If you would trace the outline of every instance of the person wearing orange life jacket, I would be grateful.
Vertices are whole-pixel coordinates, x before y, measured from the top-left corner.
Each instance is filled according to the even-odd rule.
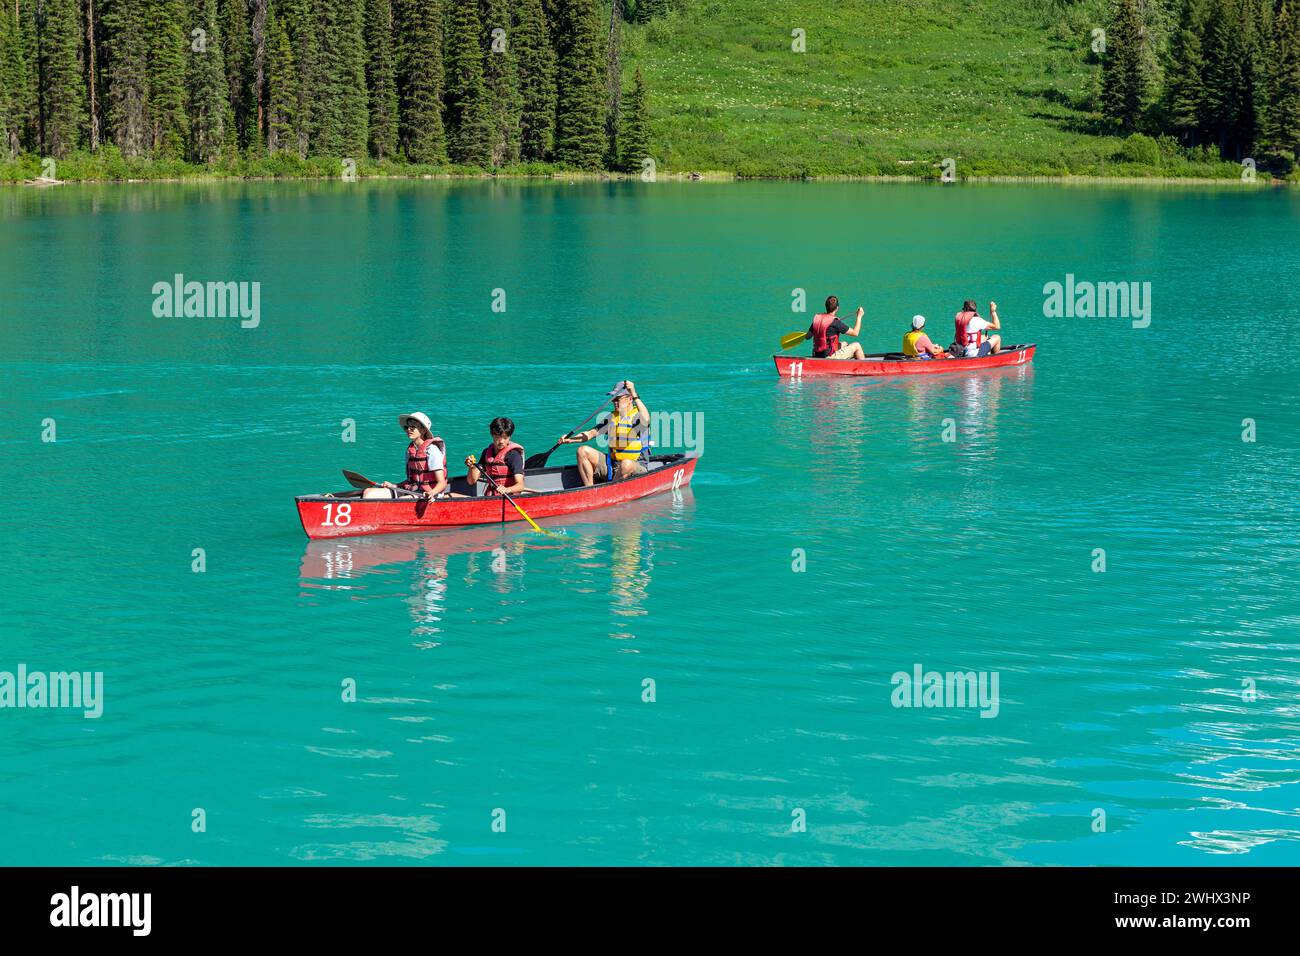
[[[430,418],[422,412],[399,415],[399,424],[406,432],[410,440],[406,454],[406,479],[398,484],[385,481],[381,484],[363,491],[363,498],[398,498],[397,489],[419,492],[431,498],[440,497],[448,487],[445,459],[445,444],[441,438],[432,434]]]
[[[559,438],[562,444],[581,444],[591,440],[603,432],[607,435],[609,444],[607,454],[587,445],[577,450],[577,466],[584,486],[593,486],[596,480],[617,480],[634,477],[647,472],[645,461],[648,454],[648,444],[643,438],[651,420],[649,411],[641,399],[633,382],[627,380],[618,383],[608,395],[613,400],[613,412],[600,420],[593,429]]]
[[[467,481],[472,485],[483,479],[487,483],[486,495],[496,495],[498,486],[507,494],[515,495],[525,492],[524,448],[511,439],[516,426],[510,418],[499,417],[492,420],[489,427],[493,442],[485,447],[478,461],[471,455],[466,457]],[[484,477],[484,473],[495,480],[495,484]]]
[[[911,330],[903,336],[902,352],[906,358],[920,359],[924,360],[949,358],[947,352],[940,346],[934,343],[923,330],[926,322],[925,317],[921,315],[917,315],[912,318]]]
[[[955,340],[952,348],[954,357],[963,358],[982,357],[1000,352],[1002,339],[998,335],[986,336],[987,329],[1000,330],[1000,323],[996,303],[989,302],[991,321],[986,320],[978,315],[975,300],[965,300],[962,309],[955,317]]]
[[[813,340],[814,349],[813,358],[852,359],[862,359],[864,354],[861,344],[856,342],[840,345],[840,335],[859,336],[864,312],[862,307],[857,308],[855,325],[850,329],[836,314],[839,304],[838,298],[833,295],[828,297],[825,304],[826,312],[816,314],[804,338]]]

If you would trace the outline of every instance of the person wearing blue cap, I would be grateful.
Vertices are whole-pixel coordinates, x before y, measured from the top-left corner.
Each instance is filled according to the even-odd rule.
[[[592,429],[560,437],[561,444],[584,444],[603,432],[608,435],[608,451],[603,453],[596,448],[585,445],[577,450],[577,466],[584,485],[592,487],[597,479],[604,481],[629,478],[646,472],[645,460],[648,455],[648,443],[643,440],[650,423],[650,413],[638,394],[634,382],[627,380],[618,383],[608,394],[613,400],[613,410]]]

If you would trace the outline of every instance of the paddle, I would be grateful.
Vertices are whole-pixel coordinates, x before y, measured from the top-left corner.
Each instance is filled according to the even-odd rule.
[[[525,471],[544,467],[548,458],[563,442],[558,442],[546,452],[534,454],[525,461]],[[608,399],[590,415],[576,428],[566,433],[565,438],[570,438],[584,425],[606,408],[609,403]]]
[[[487,471],[484,467],[480,467],[475,463],[481,477],[491,484],[496,490],[498,494],[502,495],[532,527],[537,532],[553,536],[553,533],[542,528],[527,514]]]
[[[377,487],[376,483],[363,476],[358,473],[343,469],[342,472],[345,478],[354,488],[363,489]]]
[[[345,478],[354,488],[361,489],[366,489],[382,486],[357,473],[344,469],[342,469]],[[408,489],[394,488],[395,495],[407,495],[415,497],[419,497],[423,493]]]
[[[796,346],[807,338],[806,331],[790,332],[781,338],[781,350],[787,350]]]

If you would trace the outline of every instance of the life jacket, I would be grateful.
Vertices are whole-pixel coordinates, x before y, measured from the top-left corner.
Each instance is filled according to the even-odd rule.
[[[834,314],[821,313],[815,315],[810,328],[813,338],[814,350],[813,357],[827,357],[839,349],[840,345],[839,335],[829,332],[830,325],[838,319]]]
[[[442,454],[445,468],[445,442],[440,438],[435,436],[425,441],[412,441],[408,446],[406,458],[406,472],[407,480],[403,484],[414,489],[424,484],[437,484],[437,472],[428,468],[428,448],[435,445]]]
[[[926,336],[925,330],[912,330],[904,335],[902,349],[904,355],[908,357],[918,357],[921,355],[916,346],[917,341],[922,337]]]
[[[610,453],[614,460],[638,460],[642,454],[642,445],[639,432],[640,421],[638,408],[634,407],[628,416],[620,416],[616,411],[611,413],[607,426],[609,430],[609,445]]]
[[[985,337],[985,332],[968,332],[968,325],[971,319],[978,316],[977,312],[962,311],[955,315],[955,341],[964,351],[973,346],[976,350],[981,345]]]
[[[505,447],[498,451],[494,445],[489,445],[484,451],[482,459],[478,467],[501,485],[507,485],[511,483],[511,471],[506,459],[510,452],[516,450],[524,457],[524,448],[520,445],[509,440]],[[496,488],[490,481],[487,491],[489,495],[496,494]]]

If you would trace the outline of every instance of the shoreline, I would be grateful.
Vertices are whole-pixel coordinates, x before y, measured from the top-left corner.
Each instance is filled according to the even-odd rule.
[[[932,176],[828,174],[799,177],[742,176],[730,171],[661,172],[651,182],[781,182],[802,183],[841,182],[933,184],[937,186],[998,184],[1099,185],[1170,185],[1284,188],[1300,184],[1264,175],[1257,176],[1254,180],[1226,177],[1063,175],[1008,175],[968,176],[946,183]],[[214,184],[264,182],[336,182],[349,184],[365,181],[469,181],[634,182],[642,179],[639,173],[573,171],[542,173],[427,173],[358,175],[355,180],[344,180],[338,176],[254,176],[202,175],[177,177],[121,178],[95,178],[56,180],[16,180],[0,182],[0,186],[24,187],[42,189],[68,185]]]

